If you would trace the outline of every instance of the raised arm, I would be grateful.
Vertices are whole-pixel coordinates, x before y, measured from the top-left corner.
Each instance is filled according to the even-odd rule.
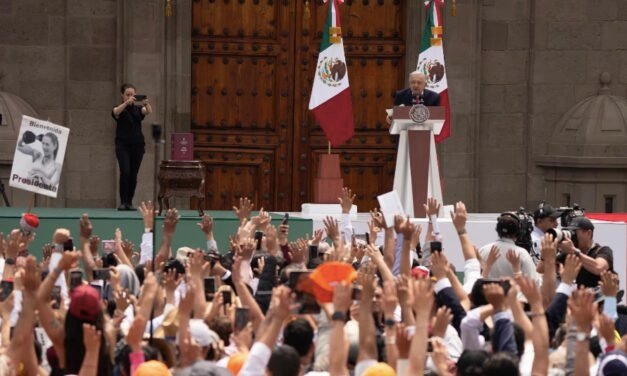
[[[410,275],[411,263],[410,257],[411,249],[410,250],[412,238],[416,230],[416,226],[411,223],[409,216],[404,218],[401,216],[395,216],[394,221],[394,230],[398,233],[402,234],[403,238],[400,255],[400,264],[399,266],[400,274],[408,276]]]
[[[119,105],[115,107],[114,107],[112,111],[115,118],[117,119],[119,115],[123,112],[126,107],[130,105],[134,105],[135,99],[135,97],[131,96],[133,97],[130,97],[125,101]]]
[[[89,279],[91,276],[92,272],[96,267],[96,265],[92,251],[92,246],[91,239],[93,230],[93,226],[89,218],[87,213],[84,213],[81,218],[79,222],[80,232],[80,242],[82,251],[81,256],[86,273]]]
[[[332,315],[331,328],[331,333],[329,339],[329,373],[332,375],[344,376],[349,374],[347,369],[348,349],[344,328],[346,315],[351,303],[351,287],[346,282],[342,282],[334,287],[333,300],[334,314]]]
[[[375,286],[374,285],[375,281],[374,277],[375,269],[370,265],[360,268],[358,278],[358,282],[362,287],[362,292],[359,307],[359,346],[358,361],[377,359],[376,337],[375,332],[375,325],[372,313],[372,306]]]
[[[161,262],[165,262],[167,259],[171,257],[171,245],[178,221],[180,220],[180,216],[176,208],[172,208],[167,211],[163,223],[162,238],[162,242],[159,249],[158,253],[155,257],[155,260],[153,260],[156,266],[160,265]]]
[[[255,331],[256,333],[265,318],[262,311],[250,291],[248,287],[241,277],[242,257],[237,255],[232,266],[232,279],[238,296],[242,304],[243,305],[249,308],[250,319],[252,323],[254,332]]]
[[[534,358],[532,370],[532,375],[547,375],[549,367],[549,337],[547,320],[545,314],[540,291],[533,279],[526,277],[521,277],[516,280],[519,285],[521,290],[529,302],[531,309],[531,316],[533,325],[532,336],[532,340],[534,348]]]
[[[546,309],[553,299],[557,286],[556,262],[557,250],[557,242],[550,233],[545,235],[541,245],[541,257],[543,265],[542,286],[542,293],[543,305]]]
[[[416,313],[415,317],[416,323],[416,329],[411,344],[410,351],[409,366],[406,375],[422,375],[424,371],[427,349],[428,331],[431,315],[431,310],[435,300],[431,282],[427,279],[420,279],[415,281],[413,289],[414,293],[414,309]]]

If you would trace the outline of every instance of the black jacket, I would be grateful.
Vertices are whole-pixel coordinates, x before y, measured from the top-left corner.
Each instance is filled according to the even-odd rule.
[[[417,98],[413,96],[410,88],[409,88],[396,92],[394,103],[394,106],[398,106],[402,105],[409,106],[420,103],[426,106],[440,106],[440,96],[435,92],[425,89],[424,90],[422,95]]]

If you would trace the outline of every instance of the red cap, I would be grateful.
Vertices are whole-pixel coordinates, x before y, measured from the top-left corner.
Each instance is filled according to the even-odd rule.
[[[23,231],[25,232],[29,232],[34,230],[38,228],[39,224],[39,219],[37,215],[29,213],[24,213],[20,221],[20,225]]]
[[[100,309],[99,295],[98,291],[92,287],[87,285],[82,285],[75,288],[71,294],[71,299],[69,309],[69,313],[81,320],[92,323],[96,323]]]
[[[412,273],[412,277],[415,279],[426,277],[428,277],[430,273],[429,269],[423,266],[417,266],[413,268],[411,272]]]

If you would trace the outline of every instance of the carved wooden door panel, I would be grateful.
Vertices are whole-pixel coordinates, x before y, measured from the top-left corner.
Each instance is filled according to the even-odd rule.
[[[392,106],[395,92],[405,85],[405,3],[398,0],[347,0],[340,7],[340,20],[347,61],[350,86],[353,102],[355,125],[355,135],[352,140],[338,150],[332,150],[340,153],[341,172],[345,185],[351,187],[358,196],[358,205],[361,212],[378,206],[376,196],[392,189],[396,155],[395,141],[389,134],[384,110]],[[294,155],[299,157],[298,164],[294,164],[293,172],[294,184],[293,207],[299,207],[301,203],[313,197],[313,179],[316,173],[318,156],[327,152],[327,142],[322,131],[308,110],[309,95],[316,67],[318,52],[328,5],[320,0],[309,2],[311,17],[302,17],[305,7],[304,2],[297,1],[296,34],[296,87],[294,122]]]
[[[310,0],[308,4],[310,17],[306,17],[305,0],[194,0],[192,30],[192,129],[196,139],[195,154],[207,164],[206,209],[229,209],[239,196],[251,196],[257,205],[276,210],[300,210],[300,204],[313,199],[313,180],[316,174],[318,156],[327,151],[327,141],[307,109],[327,7],[322,0]],[[397,0],[347,0],[340,8],[342,29],[348,65],[356,129],[355,138],[334,152],[341,153],[341,171],[346,185],[352,187],[358,195],[360,211],[376,207],[376,195],[392,188],[396,151],[394,140],[389,136],[384,110],[392,105],[394,92],[404,86],[405,30],[404,4]]]
[[[207,164],[206,207],[213,209],[230,209],[239,196],[249,196],[258,206],[279,210],[289,210],[291,193],[291,158],[293,98],[293,36],[294,2],[286,0],[194,0],[192,12],[192,130],[195,135],[195,156]]]

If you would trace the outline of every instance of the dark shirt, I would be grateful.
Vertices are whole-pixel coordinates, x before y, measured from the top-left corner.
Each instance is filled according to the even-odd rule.
[[[422,95],[416,96],[413,95],[410,88],[409,88],[396,92],[394,103],[394,106],[401,106],[399,105],[411,106],[417,104],[423,104],[426,106],[440,106],[440,97],[437,93],[427,89],[424,89]]]
[[[116,134],[115,139],[116,145],[120,144],[127,145],[145,145],[144,137],[142,132],[141,123],[145,116],[142,112],[142,106],[128,105],[119,115],[116,119],[113,111],[111,113],[117,124],[116,129]]]
[[[612,249],[606,246],[601,246],[596,244],[587,252],[584,253],[594,259],[598,258],[602,258],[606,260],[609,266],[609,270],[613,272],[613,253]],[[594,274],[582,267],[576,279],[577,286],[583,285],[587,287],[593,288],[597,286],[600,280],[600,276]]]

